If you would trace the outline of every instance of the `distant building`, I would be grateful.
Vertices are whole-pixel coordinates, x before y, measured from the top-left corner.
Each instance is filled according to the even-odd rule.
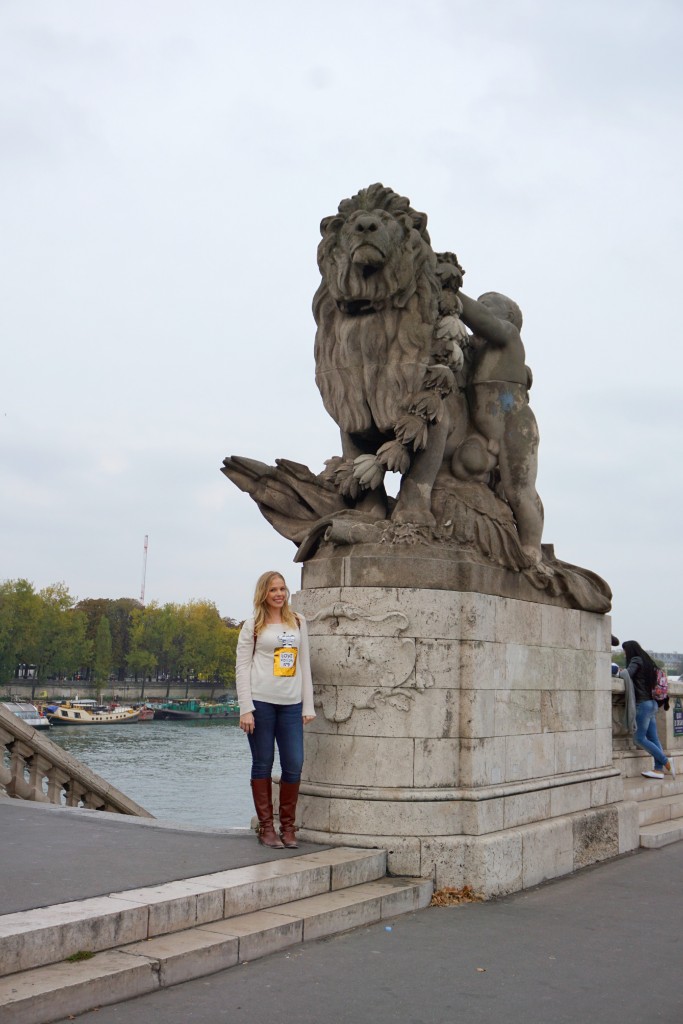
[[[663,665],[667,672],[673,674],[678,675],[683,674],[683,654],[676,652],[649,652],[652,658]]]

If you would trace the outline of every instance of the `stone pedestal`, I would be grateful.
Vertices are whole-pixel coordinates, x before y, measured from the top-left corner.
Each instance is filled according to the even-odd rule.
[[[308,619],[318,718],[306,729],[306,758],[300,796],[301,837],[315,842],[386,847],[390,872],[433,877],[437,887],[470,885],[487,896],[515,891],[637,847],[639,841],[636,805],[623,802],[622,777],[612,765],[612,714],[609,617],[563,607],[469,592],[353,586],[306,588],[292,602]]]

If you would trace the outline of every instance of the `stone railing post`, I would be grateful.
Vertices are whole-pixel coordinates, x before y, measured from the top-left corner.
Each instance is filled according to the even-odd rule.
[[[101,796],[91,791],[87,791],[83,797],[83,803],[86,808],[93,810],[106,810],[107,808],[105,799]]]
[[[66,797],[66,805],[70,807],[78,807],[80,804],[86,791],[85,787],[71,778],[65,785]]]
[[[15,736],[2,726],[2,722],[0,722],[0,790],[6,791],[12,777],[11,769],[5,765],[5,750],[10,750]]]
[[[46,772],[46,777],[48,782],[47,793],[47,797],[50,803],[56,804],[60,804],[64,788],[69,778],[68,774],[53,765]]]
[[[29,799],[39,802],[49,802],[49,798],[44,791],[43,786],[43,781],[47,774],[51,766],[50,761],[43,756],[37,753],[33,753],[29,762],[29,790],[30,794]]]
[[[10,758],[10,779],[7,790],[9,796],[31,799],[31,788],[26,779],[26,773],[33,751],[27,744],[15,740],[11,747]]]

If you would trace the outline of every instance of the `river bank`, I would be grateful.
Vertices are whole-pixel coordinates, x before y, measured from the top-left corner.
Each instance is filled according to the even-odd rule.
[[[235,688],[213,687],[207,683],[142,683],[128,680],[124,682],[109,683],[102,693],[102,701],[107,703],[115,701],[125,703],[129,703],[161,699],[184,699],[190,697],[207,700],[214,700],[225,695],[236,698]],[[47,701],[79,698],[84,699],[97,699],[95,687],[81,681],[65,680],[44,683],[31,680],[22,681],[14,679],[0,690],[0,701]]]

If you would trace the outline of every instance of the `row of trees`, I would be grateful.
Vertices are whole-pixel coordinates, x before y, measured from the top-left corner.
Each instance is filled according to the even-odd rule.
[[[129,677],[170,681],[202,680],[224,688],[234,685],[238,623],[222,618],[214,604],[206,601],[191,601],[185,604],[144,605],[133,599],[87,599],[77,603],[63,584],[54,584],[37,592],[30,581],[21,579],[0,582],[0,685],[5,685],[12,679],[29,673],[36,683],[52,678],[81,678],[93,682],[99,692],[113,675],[119,682]]]
[[[37,592],[29,581],[21,579],[14,581],[6,581],[0,584],[0,684],[4,684],[28,666],[34,666],[36,677],[43,679],[56,674],[72,675],[77,672],[80,666],[89,664],[93,654],[93,644],[87,634],[87,620],[85,615],[73,613],[74,601],[64,584],[54,584]]]

